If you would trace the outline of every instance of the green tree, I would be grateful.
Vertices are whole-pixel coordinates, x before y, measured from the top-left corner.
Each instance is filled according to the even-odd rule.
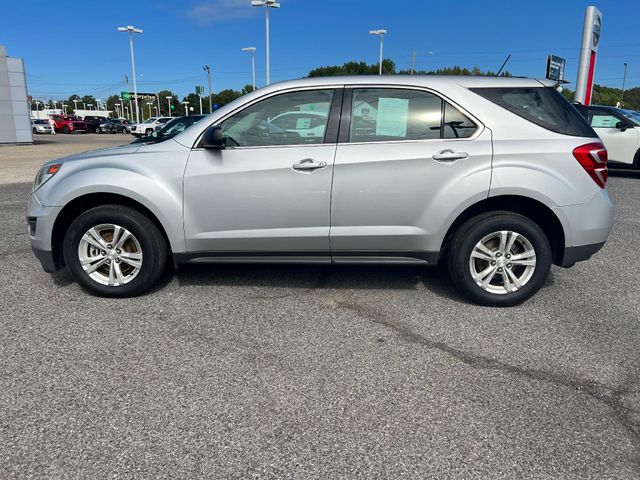
[[[369,65],[362,61],[360,62],[351,61],[339,66],[331,66],[319,67],[310,71],[308,77],[336,76],[347,75],[373,75],[379,73],[379,64],[377,63]],[[396,74],[396,67],[394,62],[389,59],[384,59],[382,63],[383,74]]]
[[[169,106],[166,97],[170,96],[174,98],[172,98],[171,103],[175,108],[172,112],[171,116],[178,116],[179,108],[183,107],[180,103],[179,97],[176,93],[169,90],[162,90],[158,92],[160,104],[160,109],[159,116],[169,116]]]

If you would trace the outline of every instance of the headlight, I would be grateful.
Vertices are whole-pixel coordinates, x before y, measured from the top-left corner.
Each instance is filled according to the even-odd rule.
[[[61,169],[62,163],[54,164],[42,167],[37,174],[33,186],[33,192],[39,188],[51,178]]]

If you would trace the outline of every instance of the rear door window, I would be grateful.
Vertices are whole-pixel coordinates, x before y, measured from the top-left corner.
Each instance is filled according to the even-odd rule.
[[[596,138],[596,133],[572,105],[556,90],[550,87],[493,87],[489,88],[474,88],[470,90],[492,102],[529,121],[548,130],[565,135]]]
[[[468,138],[479,128],[470,119],[435,94],[419,90],[380,88],[353,89],[349,142],[364,142],[410,140],[423,140],[447,138]]]

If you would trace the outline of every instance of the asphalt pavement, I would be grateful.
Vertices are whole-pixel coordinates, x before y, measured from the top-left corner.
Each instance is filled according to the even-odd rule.
[[[234,265],[190,267],[167,273],[156,290],[134,299],[101,299],[85,294],[65,273],[45,274],[31,252],[24,222],[29,183],[0,185],[0,478],[346,478],[562,478],[640,478],[640,295],[638,287],[640,276],[640,173],[622,173],[612,174],[608,188],[616,204],[615,228],[606,246],[593,259],[566,270],[554,267],[547,285],[530,302],[516,308],[496,309],[474,306],[459,298],[445,274],[434,268],[407,267]]]

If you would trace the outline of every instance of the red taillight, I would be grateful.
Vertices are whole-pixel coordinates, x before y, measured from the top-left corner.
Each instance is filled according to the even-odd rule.
[[[594,142],[577,147],[573,151],[574,156],[585,170],[591,177],[601,188],[605,188],[608,177],[608,171],[607,166],[608,156],[606,148],[600,142]]]

